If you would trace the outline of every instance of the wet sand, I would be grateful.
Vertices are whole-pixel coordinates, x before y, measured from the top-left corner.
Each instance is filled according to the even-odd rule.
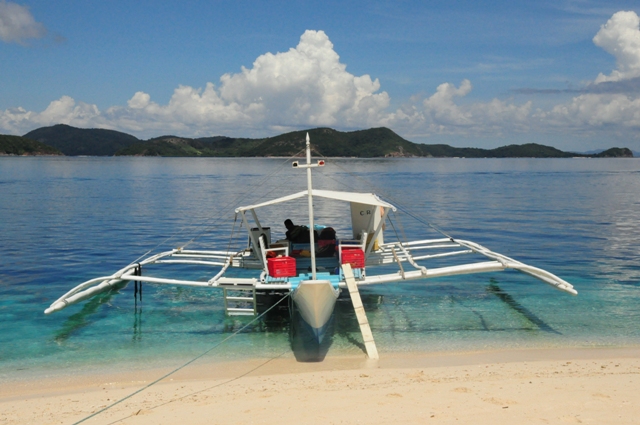
[[[330,357],[319,363],[298,363],[290,352],[276,359],[257,359],[249,361],[217,363],[197,362],[146,388],[152,382],[170,372],[172,368],[75,375],[62,375],[0,383],[0,424],[74,424],[140,390],[144,390],[122,401],[82,423],[91,424],[320,424],[473,423],[510,424],[519,423],[544,424],[549,423],[640,424],[640,347],[621,348],[549,349],[451,353],[381,353],[381,361],[369,361],[364,356]]]

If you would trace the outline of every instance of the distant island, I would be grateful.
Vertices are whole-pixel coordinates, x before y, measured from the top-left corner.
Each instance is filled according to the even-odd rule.
[[[40,142],[23,137],[7,135],[0,135],[0,155],[34,156],[39,155],[64,155],[61,151],[53,147]]]
[[[548,146],[533,143],[506,146],[494,149],[458,148],[443,144],[419,144],[408,141],[386,127],[348,132],[343,132],[328,128],[319,128],[287,133],[273,137],[255,139],[220,136],[197,138],[188,138],[176,136],[163,136],[143,141],[126,133],[103,129],[83,129],[61,124],[34,130],[22,136],[0,136],[0,154],[9,155],[41,154],[48,155],[62,154],[72,156],[84,155],[91,156],[151,156],[174,157],[285,157],[298,155],[304,150],[305,134],[309,133],[313,142],[313,147],[317,154],[328,157],[349,157],[370,158],[393,157],[417,157],[510,158],[568,158],[572,157],[605,158],[634,157],[632,151],[627,148],[612,148],[596,154],[586,154],[567,152]]]

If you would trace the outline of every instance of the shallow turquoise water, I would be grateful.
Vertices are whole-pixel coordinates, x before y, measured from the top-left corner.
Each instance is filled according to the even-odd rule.
[[[277,159],[77,158],[0,158],[0,375],[85,368],[169,365],[194,357],[241,328],[249,319],[225,317],[220,292],[200,289],[144,286],[143,302],[135,308],[132,286],[45,317],[43,310],[60,295],[82,281],[117,270],[151,249],[157,251],[179,246],[196,237],[190,247],[238,247],[246,244],[246,234],[232,236],[233,208],[304,189],[305,177],[285,164],[280,175],[270,175],[284,163]],[[575,285],[580,295],[574,298],[517,272],[491,273],[368,287],[361,290],[379,352],[486,349],[508,347],[626,346],[640,344],[640,223],[640,160],[518,159],[408,159],[356,160],[336,159],[314,176],[314,187],[326,189],[372,191],[436,225],[453,236],[477,242],[496,251],[557,274]],[[258,323],[209,354],[214,359],[269,357],[290,349],[289,325],[286,319]],[[339,300],[329,355],[363,354],[358,327],[348,301]],[[343,205],[316,205],[317,221],[335,227],[340,237],[349,228]],[[261,216],[278,237],[284,217],[304,222],[306,201]],[[408,217],[392,217],[399,237],[438,237],[427,226]],[[191,275],[196,278],[211,277],[211,271],[197,270]],[[386,239],[393,239],[393,229],[387,229]]]

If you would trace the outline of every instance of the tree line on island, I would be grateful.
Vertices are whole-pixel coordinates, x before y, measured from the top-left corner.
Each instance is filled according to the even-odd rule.
[[[362,158],[385,157],[441,157],[496,158],[532,157],[539,158],[598,157],[633,157],[632,151],[627,148],[613,148],[594,154],[584,154],[567,152],[548,146],[533,143],[505,146],[494,149],[468,148],[458,148],[443,144],[417,144],[404,139],[388,128],[377,128],[347,132],[343,132],[327,128],[320,128],[291,132],[273,137],[253,139],[220,136],[199,138],[188,138],[173,136],[162,136],[144,141],[126,133],[104,129],[82,129],[62,124],[36,129],[22,136],[0,135],[0,155],[134,156],[193,157],[287,157],[299,154],[304,150],[305,136],[309,132],[316,153],[328,157],[358,157]]]

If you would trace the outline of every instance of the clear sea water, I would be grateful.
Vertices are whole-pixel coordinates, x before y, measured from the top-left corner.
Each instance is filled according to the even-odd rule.
[[[177,365],[204,352],[251,320],[225,317],[220,291],[145,285],[142,302],[135,306],[132,285],[45,317],[42,311],[64,292],[87,279],[110,274],[152,249],[156,252],[190,243],[189,248],[243,247],[247,235],[233,231],[234,208],[304,189],[305,176],[280,159],[112,158],[30,158],[0,157],[0,378],[90,370]],[[379,352],[478,350],[529,347],[612,347],[640,344],[640,165],[639,159],[333,159],[314,175],[314,188],[372,191],[404,207],[453,236],[471,240],[506,255],[557,274],[574,285],[580,295],[573,297],[517,272],[489,273],[366,287],[361,290]],[[206,356],[215,360],[274,357],[292,348],[287,320],[253,325]],[[327,356],[364,355],[357,323],[348,301],[339,301],[334,318],[335,327]],[[262,215],[262,225],[271,225],[275,238],[282,236],[284,218],[304,222],[305,202]],[[344,205],[316,205],[317,222],[335,227],[341,235],[348,226]],[[394,218],[399,236],[438,237],[426,224],[406,217]],[[201,269],[190,272],[193,279],[212,277],[215,271]]]

